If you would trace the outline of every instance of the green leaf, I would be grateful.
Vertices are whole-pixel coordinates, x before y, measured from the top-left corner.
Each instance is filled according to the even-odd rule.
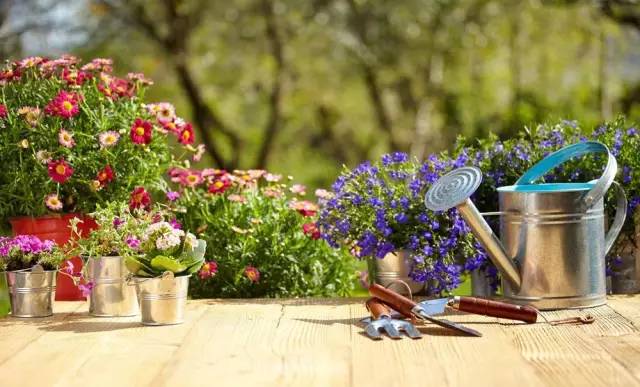
[[[162,271],[170,271],[174,273],[179,273],[185,270],[187,267],[179,261],[173,258],[161,255],[158,255],[151,260],[151,265],[154,269]]]

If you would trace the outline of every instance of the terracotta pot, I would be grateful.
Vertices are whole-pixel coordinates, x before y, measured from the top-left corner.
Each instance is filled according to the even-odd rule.
[[[43,240],[47,239],[52,240],[59,245],[65,244],[71,237],[72,233],[70,225],[70,221],[75,217],[83,219],[83,222],[78,225],[81,235],[86,235],[93,229],[97,228],[97,224],[90,218],[84,215],[71,213],[71,214],[52,215],[40,217],[21,217],[13,218],[9,220],[14,235],[34,235]],[[80,290],[75,286],[70,278],[62,274],[58,274],[57,279],[57,286],[55,299],[59,301],[80,301],[85,299]],[[82,260],[78,257],[72,257],[70,260],[74,266],[75,272],[78,273],[82,270]]]

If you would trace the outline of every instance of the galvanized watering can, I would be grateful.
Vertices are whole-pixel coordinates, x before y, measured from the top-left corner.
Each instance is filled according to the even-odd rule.
[[[512,186],[498,187],[501,242],[495,235],[469,198],[479,186],[482,176],[481,171],[474,167],[459,168],[442,177],[430,188],[425,197],[425,204],[431,210],[440,211],[456,207],[503,276],[503,292],[505,297],[515,303],[532,305],[540,309],[582,308],[606,304],[605,273],[605,256],[614,244],[626,217],[627,202],[623,190],[614,180],[617,170],[616,160],[605,145],[598,142],[583,142],[566,147],[548,156],[533,166]],[[589,153],[605,153],[608,159],[603,175],[599,179],[585,183],[563,183],[533,184],[536,180],[567,160]],[[607,191],[612,184],[617,188],[617,206],[615,218],[606,235],[603,199]]]

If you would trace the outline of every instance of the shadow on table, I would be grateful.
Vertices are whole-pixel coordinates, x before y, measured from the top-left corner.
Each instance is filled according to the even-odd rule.
[[[37,329],[49,332],[65,332],[86,333],[121,330],[135,328],[139,328],[143,325],[138,321],[127,321],[124,319],[131,319],[128,317],[103,319],[99,317],[92,317],[88,315],[72,315],[63,320],[52,322],[51,321],[47,324],[41,326]],[[118,319],[122,319],[126,321],[118,321]]]

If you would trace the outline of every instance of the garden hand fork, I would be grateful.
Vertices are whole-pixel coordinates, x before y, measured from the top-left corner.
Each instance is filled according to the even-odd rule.
[[[399,331],[404,331],[406,335],[413,339],[421,338],[421,334],[411,322],[392,318],[390,309],[378,299],[374,297],[367,300],[366,305],[367,308],[370,312],[372,317],[364,319],[363,322],[367,324],[365,330],[368,336],[375,340],[381,339],[380,329],[384,330],[390,338],[399,339],[402,337]]]

